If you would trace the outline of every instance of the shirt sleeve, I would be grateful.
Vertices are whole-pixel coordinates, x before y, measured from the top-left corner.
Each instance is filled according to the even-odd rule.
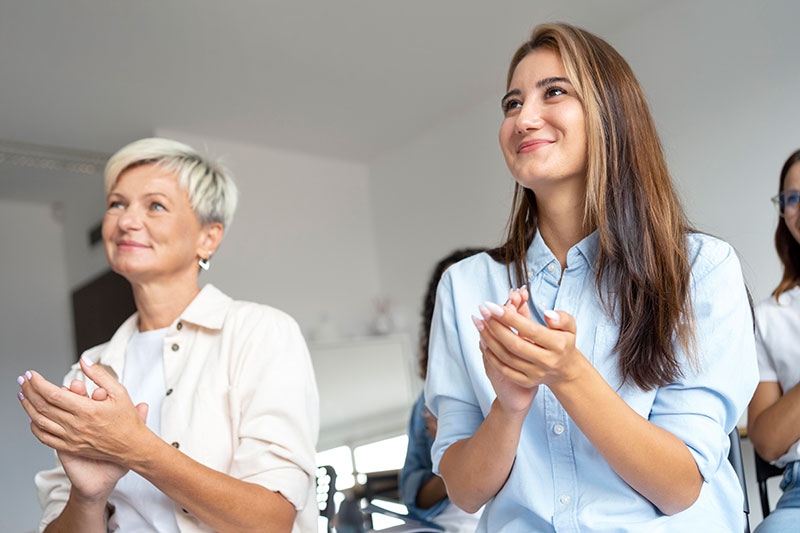
[[[648,420],[680,438],[688,447],[705,481],[710,481],[727,457],[729,446],[728,434],[735,426],[753,394],[758,381],[752,314],[738,259],[729,245],[720,242],[718,247],[712,248],[713,256],[710,267],[692,282],[692,304],[695,317],[695,352],[683,363],[683,377],[671,384],[661,387],[657,392]]]
[[[767,343],[765,337],[765,332],[763,326],[764,318],[762,313],[757,307],[756,312],[756,348],[760,381],[767,382],[779,382],[777,372]]]
[[[471,437],[482,423],[484,419],[469,376],[461,341],[451,274],[451,270],[447,270],[439,283],[431,328],[428,370],[425,391],[427,405],[438,420],[437,434],[431,453],[434,473],[439,474],[439,464],[442,456],[448,447],[455,442]],[[479,342],[476,336],[474,340],[476,350]]]
[[[416,504],[417,496],[421,487],[434,476],[432,471],[431,450],[433,440],[428,433],[425,420],[422,414],[424,407],[424,398],[421,394],[414,406],[409,423],[407,452],[404,464],[399,476],[399,485],[402,501],[412,516],[423,519],[427,519],[437,515],[446,507],[447,497],[426,509],[419,508]]]
[[[307,505],[316,505],[316,501],[308,501],[314,492],[316,469],[314,452],[319,426],[319,400],[309,353],[299,328],[293,319],[274,310],[272,314],[266,314],[251,328],[237,329],[237,336],[246,340],[236,360],[231,391],[232,397],[231,408],[239,418],[238,429],[238,443],[231,464],[230,475],[241,480],[261,485],[285,496],[299,512]]]

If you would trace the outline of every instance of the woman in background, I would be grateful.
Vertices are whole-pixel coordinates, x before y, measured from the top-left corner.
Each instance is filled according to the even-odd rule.
[[[786,532],[796,531],[800,522],[800,422],[800,344],[796,341],[800,328],[800,229],[800,149],[789,156],[781,170],[778,195],[772,199],[779,211],[778,225],[775,234],[775,245],[784,269],[782,280],[771,296],[756,306],[757,346],[760,380],[750,404],[748,414],[748,435],[760,457],[785,470],[781,484],[783,493],[775,509],[755,530],[759,533]]]
[[[751,311],[738,260],[729,244],[691,230],[673,188],[653,121],[640,87],[625,60],[605,40],[568,24],[540,25],[513,56],[508,73],[499,140],[508,168],[517,182],[507,242],[492,254],[478,254],[449,267],[438,286],[425,397],[439,424],[433,454],[434,471],[442,475],[451,501],[468,512],[486,505],[478,527],[479,532],[582,531],[651,532],[744,530],[743,493],[728,457],[729,435],[756,387],[757,373]],[[510,289],[528,284],[529,316],[512,304],[504,304]]]
[[[288,315],[267,306],[233,300],[211,285],[199,286],[199,269],[206,269],[233,218],[237,195],[234,183],[223,170],[186,145],[168,139],[152,138],[131,143],[112,156],[105,169],[106,210],[102,233],[109,265],[131,283],[137,312],[121,325],[109,342],[86,351],[65,378],[61,389],[32,370],[19,377],[20,399],[31,420],[31,430],[41,442],[57,451],[57,468],[37,474],[36,483],[44,511],[39,531],[56,532],[154,531],[163,532],[240,531],[315,532],[318,514],[315,496],[315,445],[318,428],[318,397],[309,355],[297,324]]]

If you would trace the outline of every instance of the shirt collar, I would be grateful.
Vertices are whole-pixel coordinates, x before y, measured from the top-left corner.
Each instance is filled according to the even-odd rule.
[[[211,284],[206,284],[198,294],[180,315],[179,320],[194,324],[204,328],[217,330],[221,329],[228,311],[233,300]]]
[[[552,262],[556,260],[555,256],[543,240],[539,231],[536,231],[534,238],[526,254],[526,261],[528,268],[527,278],[530,279],[538,274]],[[596,230],[568,250],[567,261],[568,267],[578,267],[580,263],[584,263],[591,268],[594,268],[598,246],[598,234]]]

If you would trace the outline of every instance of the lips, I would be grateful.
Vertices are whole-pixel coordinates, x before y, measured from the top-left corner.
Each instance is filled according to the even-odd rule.
[[[134,249],[149,248],[145,245],[135,241],[127,240],[121,240],[116,243],[119,248],[127,248]]]
[[[534,151],[545,146],[548,146],[554,142],[554,141],[543,139],[533,139],[520,143],[517,148],[517,153],[525,153]]]

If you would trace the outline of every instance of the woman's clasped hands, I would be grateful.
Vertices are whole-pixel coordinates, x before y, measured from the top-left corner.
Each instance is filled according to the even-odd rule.
[[[508,410],[527,413],[541,383],[552,387],[578,378],[587,360],[575,346],[576,325],[573,317],[566,312],[550,310],[544,313],[547,327],[532,320],[528,305],[529,291],[524,287],[510,290],[508,302],[501,306],[489,301],[478,307],[482,318],[472,317],[480,336],[480,346],[486,372],[501,404]]]
[[[34,371],[29,371],[17,379],[22,390],[18,396],[31,421],[31,430],[38,440],[57,451],[60,460],[78,496],[85,499],[105,502],[120,478],[125,475],[135,461],[145,459],[137,456],[136,450],[145,450],[146,437],[150,433],[145,424],[148,406],[144,403],[134,406],[125,388],[100,365],[91,366],[81,358],[82,371],[98,386],[90,397],[83,382],[74,379],[69,387],[58,387]]]

